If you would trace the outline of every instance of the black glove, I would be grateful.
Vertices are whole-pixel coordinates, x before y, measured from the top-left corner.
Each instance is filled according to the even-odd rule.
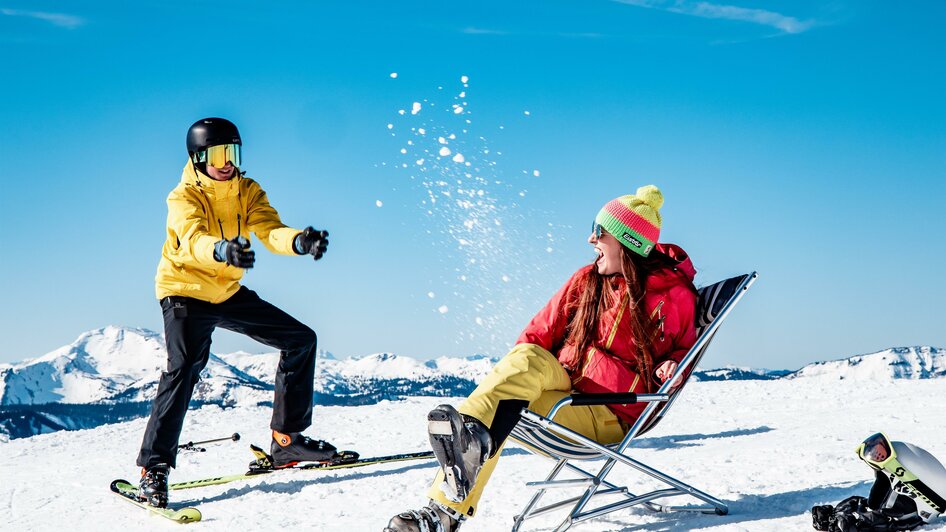
[[[294,249],[297,254],[311,254],[315,260],[320,259],[326,251],[329,242],[327,238],[329,234],[326,230],[316,230],[310,226],[301,233],[295,237],[293,245]]]
[[[813,528],[820,531],[829,531],[832,524],[836,524],[837,520],[833,505],[822,505],[820,506],[815,506],[811,508],[811,513],[813,521]]]
[[[250,241],[241,235],[230,240],[220,240],[215,245],[214,258],[219,262],[225,262],[228,264],[239,268],[248,269],[252,268],[255,262],[255,252],[250,249]]]

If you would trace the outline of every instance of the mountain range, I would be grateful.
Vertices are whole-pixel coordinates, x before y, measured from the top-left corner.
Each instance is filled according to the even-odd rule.
[[[13,364],[0,364],[0,435],[13,438],[66,429],[78,429],[145,415],[167,358],[162,335],[145,329],[110,326],[82,334],[76,341],[40,357]],[[463,358],[442,357],[426,361],[387,352],[338,360],[325,350],[318,353],[314,401],[323,405],[363,405],[412,396],[463,396],[470,393],[497,360],[480,355]],[[830,380],[928,379],[946,376],[946,349],[931,347],[903,347],[837,360],[813,363],[795,371],[730,367],[695,371],[694,378],[701,381],[726,380],[759,380],[812,378]],[[225,406],[271,403],[278,353],[254,354],[240,352],[228,354],[212,354],[192,397],[195,404],[213,403]]]

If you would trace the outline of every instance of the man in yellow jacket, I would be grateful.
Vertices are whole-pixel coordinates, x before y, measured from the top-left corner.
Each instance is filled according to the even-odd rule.
[[[143,468],[138,496],[155,506],[167,506],[167,471],[176,464],[177,446],[187,408],[202,369],[207,365],[213,329],[220,327],[246,335],[281,351],[277,370],[271,426],[273,433],[271,448],[275,467],[287,467],[303,461],[327,460],[336,454],[335,446],[303,436],[301,432],[311,425],[313,386],[317,336],[311,329],[239,284],[245,270],[253,267],[255,260],[248,238],[251,231],[271,252],[286,255],[311,255],[318,261],[328,249],[327,231],[293,229],[283,224],[260,185],[240,172],[242,142],[236,126],[223,118],[205,118],[192,125],[187,134],[188,160],[180,182],[168,196],[167,236],[156,276],[156,294],[163,311],[168,358],[167,371],[162,374],[137,462]]]

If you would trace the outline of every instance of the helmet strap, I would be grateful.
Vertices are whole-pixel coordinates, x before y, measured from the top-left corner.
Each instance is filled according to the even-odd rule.
[[[206,164],[202,162],[198,162],[198,156],[196,152],[190,155],[190,159],[195,169],[203,174],[207,175]]]

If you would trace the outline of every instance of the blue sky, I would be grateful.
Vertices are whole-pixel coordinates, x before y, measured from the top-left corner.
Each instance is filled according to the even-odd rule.
[[[261,182],[288,225],[327,227],[333,238],[324,261],[261,254],[244,283],[317,330],[322,347],[342,356],[388,351],[425,358],[442,355],[503,354],[530,317],[574,270],[593,258],[585,239],[592,219],[604,202],[651,182],[665,191],[663,240],[678,243],[691,253],[703,284],[755,268],[761,279],[719,336],[706,364],[784,368],[902,345],[945,345],[946,299],[943,199],[946,195],[946,41],[940,29],[946,10],[942,2],[746,2],[724,3],[658,0],[505,2],[251,2],[0,2],[0,157],[2,253],[0,260],[0,362],[39,356],[107,323],[162,330],[152,282],[164,235],[165,197],[180,179],[187,126],[203,116],[226,116],[238,124],[244,138],[244,171]],[[454,185],[483,191],[484,211],[462,207],[443,194]],[[269,350],[230,333],[216,333],[214,351]],[[438,156],[435,136],[452,134],[447,146],[465,154],[469,167]]]

